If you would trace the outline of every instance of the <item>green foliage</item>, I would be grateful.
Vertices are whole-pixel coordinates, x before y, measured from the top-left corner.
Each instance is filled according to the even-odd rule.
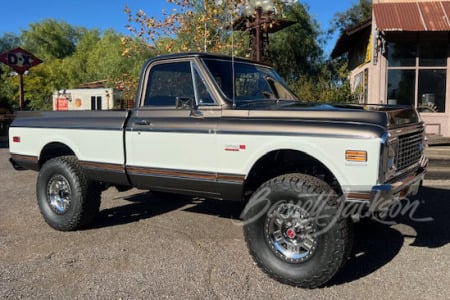
[[[349,9],[343,12],[339,12],[335,14],[331,25],[330,32],[335,32],[337,31],[342,32],[346,29],[355,26],[368,19],[372,17],[372,0],[359,0],[359,2],[355,4]]]
[[[288,20],[296,21],[297,24],[291,26],[278,33],[272,35],[270,42],[270,55],[272,59],[272,63],[280,74],[288,80],[290,86],[302,101],[326,103],[352,102],[353,98],[351,94],[348,78],[347,62],[346,58],[341,58],[333,60],[326,60],[323,55],[323,51],[320,47],[320,43],[323,35],[316,21],[308,14],[307,7],[298,3],[286,9],[285,14]],[[360,10],[355,8],[350,10],[350,15],[357,15]],[[348,21],[340,15],[345,13],[337,13],[343,20]],[[361,0],[360,2],[366,3],[366,0]],[[366,8],[362,9],[366,13]]]
[[[314,75],[318,73],[322,59],[323,52],[318,43],[318,39],[320,35],[320,31],[318,23],[310,16],[306,8],[301,4],[297,3],[285,9],[286,19],[296,23],[276,33],[270,35],[270,46],[269,51],[271,63],[278,72],[285,78],[291,80],[297,79],[303,75]]]
[[[80,29],[80,37],[75,51],[70,57],[66,57],[61,63],[63,64],[61,71],[66,70],[70,70],[72,74],[64,75],[69,80],[65,84],[65,86],[58,83],[57,89],[67,89],[68,86],[73,87],[77,86],[78,84],[93,81],[96,79],[88,73],[89,62],[88,61],[89,54],[97,45],[101,39],[101,34],[99,30],[89,30],[82,28],[84,29]],[[96,78],[97,80],[104,78]]]
[[[14,88],[13,82],[10,77],[10,73],[14,71],[9,67],[0,63],[0,108],[5,108],[9,110],[13,109],[14,104],[12,100],[14,95],[18,93],[18,88]],[[4,33],[0,38],[0,53],[4,52],[17,47],[20,45],[20,39],[15,34],[9,33]]]
[[[158,54],[184,52],[194,51],[214,53],[231,54],[233,49],[239,53],[243,53],[245,36],[242,32],[235,33],[233,48],[232,47],[230,30],[232,21],[236,15],[235,11],[242,1],[224,0],[220,1],[212,0],[166,0],[168,3],[168,7],[172,8],[171,12],[162,11],[162,18],[157,18],[147,15],[142,9],[134,13],[126,6],[124,11],[128,14],[129,23],[128,28],[133,34],[154,49]]]
[[[231,33],[231,20],[237,20],[245,6],[243,1],[238,1],[225,0],[221,1],[175,0],[166,0],[174,6],[172,13],[163,13],[163,18],[159,20],[147,15],[142,9],[134,13],[126,6],[125,11],[128,15],[130,24],[129,28],[134,34],[152,47],[159,53],[164,53],[190,51],[204,51],[216,53],[230,54],[232,48],[235,55],[246,56],[249,37],[249,32],[237,31]],[[321,75],[321,67],[323,63],[323,52],[319,44],[321,33],[318,23],[310,16],[306,7],[298,2],[291,6],[286,6],[284,1],[275,1],[277,9],[272,18],[284,18],[297,23],[270,36],[270,46],[269,50],[270,62],[274,67],[284,78],[288,79],[300,94],[307,91],[311,95],[307,98],[316,99],[322,95],[327,85],[323,83],[320,88],[312,85]]]
[[[170,8],[176,8],[169,13],[164,12],[161,20],[148,16],[141,10],[133,14],[129,9],[125,8],[131,24],[138,25],[136,30],[129,24],[130,31],[136,34],[134,38],[111,31],[102,32],[81,27],[73,27],[64,22],[51,19],[32,24],[18,36],[11,34],[4,34],[0,38],[0,52],[20,46],[45,61],[32,69],[29,74],[24,76],[25,95],[29,108],[37,110],[52,108],[52,95],[55,90],[75,88],[82,83],[106,79],[108,86],[120,86],[128,99],[132,99],[136,90],[140,70],[144,61],[150,57],[162,53],[188,51],[204,51],[216,53],[231,54],[231,48],[235,55],[244,56],[247,49],[249,33],[241,31],[231,33],[231,20],[235,20],[242,11],[244,2],[239,0],[225,0],[221,1],[205,0],[167,0]],[[323,35],[315,19],[310,16],[307,7],[298,2],[291,6],[285,6],[283,1],[275,1],[277,6],[277,17],[284,17],[297,23],[270,36],[270,50],[271,63],[283,77],[287,79],[294,91],[305,101],[324,102],[339,102],[351,100],[345,59],[325,61],[320,45]],[[4,65],[0,65],[0,105],[14,108],[18,108],[18,78],[11,75],[12,70]],[[371,15],[371,0],[361,0],[356,5],[346,12],[335,14],[333,30],[341,30],[362,20]]]
[[[32,23],[29,25],[30,29],[22,32],[23,48],[28,50],[38,57],[45,60],[56,58],[62,59],[63,58],[73,54],[76,48],[76,46],[79,36],[77,29],[62,21],[58,22],[52,19],[48,19],[38,23]]]
[[[15,34],[11,33],[4,33],[0,38],[0,53],[2,53],[8,50],[18,47],[20,44],[20,39]]]
[[[52,95],[55,90],[55,82],[63,78],[57,69],[60,69],[57,59],[49,63],[43,64],[32,69],[29,75],[24,76],[24,91],[28,109],[39,110],[52,110]]]
[[[10,76],[9,73],[11,71],[9,67],[0,66],[6,70],[3,74],[0,74],[0,108],[5,108],[9,110],[13,110],[18,104],[18,99],[16,104],[14,100],[18,98],[18,79]]]
[[[358,25],[372,17],[372,0],[360,0],[351,7],[351,8],[343,12],[336,13],[331,23],[331,27],[328,33],[330,34],[336,32],[342,33],[347,29]],[[351,94],[350,85],[348,77],[349,72],[347,68],[348,64],[348,56],[342,56],[335,59],[331,62],[332,68],[332,74],[334,74],[334,79],[337,84],[339,92],[337,96],[342,96],[350,101],[356,97]]]
[[[308,74],[303,75],[297,80],[291,83],[291,87],[293,90],[302,101],[310,102],[333,103],[352,102],[353,100],[351,96],[349,83],[347,79],[347,72],[345,63],[334,61],[325,61],[322,65],[318,73],[314,75]]]
[[[43,60],[43,64],[33,67],[24,77],[24,91],[28,109],[39,110],[52,110],[52,95],[57,90],[75,88],[81,84],[93,81],[106,80],[108,86],[114,87],[119,86],[129,91],[133,90],[133,93],[127,93],[130,99],[134,98],[135,89],[141,67],[146,59],[154,55],[147,46],[136,40],[129,40],[127,45],[135,49],[132,55],[123,55],[123,42],[124,36],[113,31],[107,31],[102,33],[98,30],[89,30],[85,28],[74,28],[65,23],[52,20],[46,20],[41,23],[30,25],[30,30],[25,31],[18,37],[10,34],[0,37],[0,45],[4,51],[20,46]],[[12,69],[4,65],[0,64],[0,101],[1,105],[18,109],[18,77],[13,75]]]

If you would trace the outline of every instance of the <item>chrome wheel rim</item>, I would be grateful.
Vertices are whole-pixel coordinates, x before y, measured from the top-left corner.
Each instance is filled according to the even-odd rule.
[[[54,175],[49,181],[47,187],[47,197],[49,205],[53,211],[59,214],[63,214],[69,209],[71,201],[71,190],[70,185],[66,178],[61,175]]]
[[[266,240],[274,254],[283,260],[290,263],[300,263],[306,261],[314,254],[317,245],[316,226],[313,218],[311,218],[309,213],[298,205],[292,203],[280,202],[273,206],[267,213],[265,223],[265,234]]]

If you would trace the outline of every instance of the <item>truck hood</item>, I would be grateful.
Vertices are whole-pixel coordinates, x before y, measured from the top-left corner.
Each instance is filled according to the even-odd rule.
[[[248,111],[248,117],[253,118],[275,118],[298,119],[313,121],[321,121],[326,122],[328,121],[349,123],[347,122],[377,125],[389,129],[393,129],[421,122],[418,112],[410,106],[388,105],[368,105],[346,104],[328,104],[306,103],[295,101],[277,101],[269,100],[267,101],[255,101],[247,103],[242,103],[237,106],[237,110],[244,110]]]

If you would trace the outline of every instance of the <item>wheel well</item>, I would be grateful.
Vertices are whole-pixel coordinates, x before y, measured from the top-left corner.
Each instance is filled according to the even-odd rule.
[[[47,161],[51,159],[56,157],[69,155],[73,155],[75,154],[71,148],[64,144],[55,142],[53,143],[47,144],[42,150],[40,154],[39,163],[39,167],[40,167]]]
[[[257,161],[252,168],[247,177],[244,188],[244,198],[248,199],[253,192],[262,184],[266,181],[280,175],[290,173],[301,173],[310,175],[319,178],[327,183],[340,195],[342,191],[336,178],[333,174],[323,163],[311,156],[303,152],[294,150],[286,150],[277,150],[268,153]]]

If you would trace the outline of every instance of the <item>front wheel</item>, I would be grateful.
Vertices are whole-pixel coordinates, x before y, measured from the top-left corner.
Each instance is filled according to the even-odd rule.
[[[76,158],[72,156],[62,156],[47,161],[42,167],[38,175],[36,191],[40,211],[46,222],[55,229],[62,231],[69,231],[78,229],[88,224],[95,216],[99,210],[101,195],[101,190],[98,185],[88,180],[84,174],[83,171]]]
[[[245,238],[251,255],[259,267],[272,277],[281,282],[300,287],[313,288],[323,285],[333,277],[344,263],[350,251],[351,243],[351,222],[341,217],[339,211],[339,203],[337,195],[328,184],[317,178],[307,175],[294,173],[279,176],[264,183],[252,196],[243,213]]]

